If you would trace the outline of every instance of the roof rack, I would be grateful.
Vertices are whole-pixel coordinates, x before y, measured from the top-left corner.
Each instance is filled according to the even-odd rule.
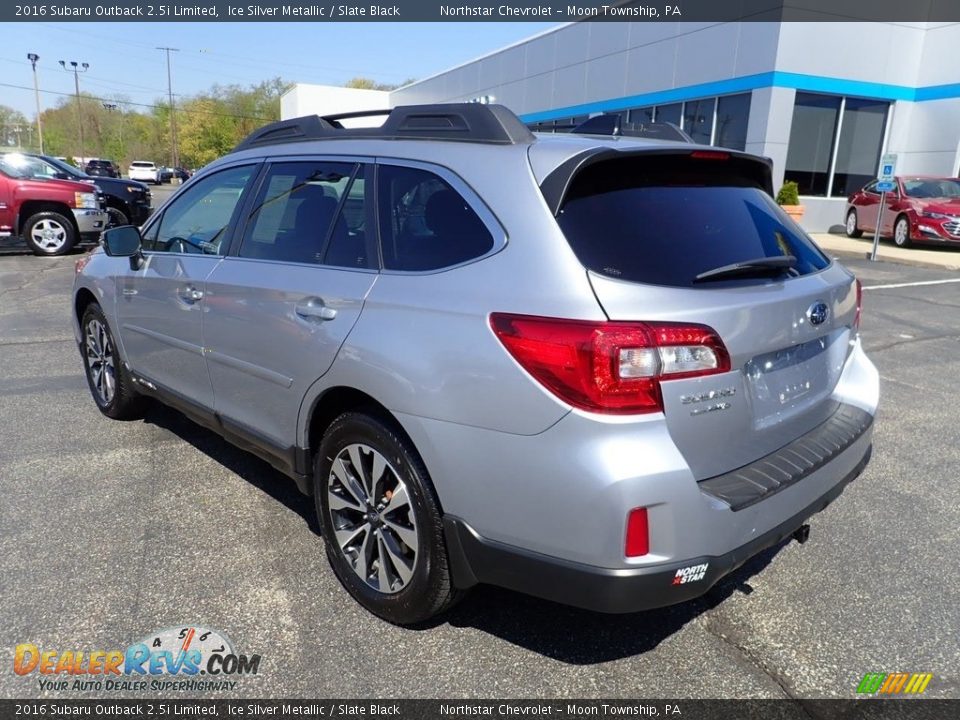
[[[402,106],[387,110],[363,111],[324,116],[311,115],[272,123],[252,133],[235,147],[233,152],[252,148],[284,143],[333,139],[415,139],[504,144],[531,143],[535,138],[526,126],[505,106],[474,103],[452,103]],[[347,128],[342,124],[341,120],[385,115],[385,120],[380,127]]]
[[[634,123],[626,122],[620,113],[611,113],[592,117],[575,127],[571,132],[575,134],[585,134],[611,136],[636,137],[694,143],[693,139],[685,132],[677,126],[669,122]]]

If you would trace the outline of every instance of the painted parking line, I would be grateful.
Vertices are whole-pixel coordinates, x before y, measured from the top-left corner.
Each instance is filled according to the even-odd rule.
[[[953,279],[948,279],[928,281],[924,281],[901,283],[879,285],[873,286],[864,286],[862,290],[883,289],[903,288],[905,287],[924,286],[937,285],[955,283],[960,283],[960,278],[951,278]]]

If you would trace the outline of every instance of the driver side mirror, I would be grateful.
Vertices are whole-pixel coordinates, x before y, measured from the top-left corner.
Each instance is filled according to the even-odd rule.
[[[142,238],[138,228],[131,225],[109,228],[103,232],[101,240],[105,253],[111,257],[129,257],[131,270],[139,270],[142,259]]]
[[[71,177],[65,172],[60,171],[53,174],[56,179],[65,180],[69,179]]]

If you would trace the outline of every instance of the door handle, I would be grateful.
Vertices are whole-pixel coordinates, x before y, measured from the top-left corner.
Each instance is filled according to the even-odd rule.
[[[178,289],[177,293],[181,300],[188,303],[194,303],[202,299],[204,295],[203,291],[196,289],[192,284]]]
[[[322,321],[326,321],[333,320],[337,314],[336,310],[324,304],[323,300],[319,298],[309,298],[311,299],[295,304],[295,313],[300,317],[307,320]]]

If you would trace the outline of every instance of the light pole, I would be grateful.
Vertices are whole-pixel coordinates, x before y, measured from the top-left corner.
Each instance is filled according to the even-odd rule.
[[[44,150],[42,130],[40,101],[38,85],[37,67],[37,62],[39,59],[39,55],[35,53],[28,53],[27,56],[32,65],[36,108],[36,120],[39,142],[40,153],[44,155]]]
[[[170,109],[171,140],[172,142],[172,165],[174,168],[179,167],[178,147],[175,117],[175,111],[173,99],[171,72],[170,53],[180,51],[176,48],[166,47],[159,47],[155,48],[166,52],[166,56],[168,83],[168,93]]]
[[[69,62],[70,68],[67,67],[67,62],[60,60],[59,63],[64,70],[68,72],[73,72],[75,79],[75,89],[77,104],[77,113],[79,134],[80,146],[80,162],[82,167],[85,161],[81,100],[79,85],[79,72],[86,72],[89,68],[89,64],[85,62],[81,63],[74,61]]]
[[[102,105],[108,112],[111,112],[119,110],[119,155],[118,162],[122,162],[124,154],[122,133],[123,131],[123,109],[116,103],[103,102]]]

